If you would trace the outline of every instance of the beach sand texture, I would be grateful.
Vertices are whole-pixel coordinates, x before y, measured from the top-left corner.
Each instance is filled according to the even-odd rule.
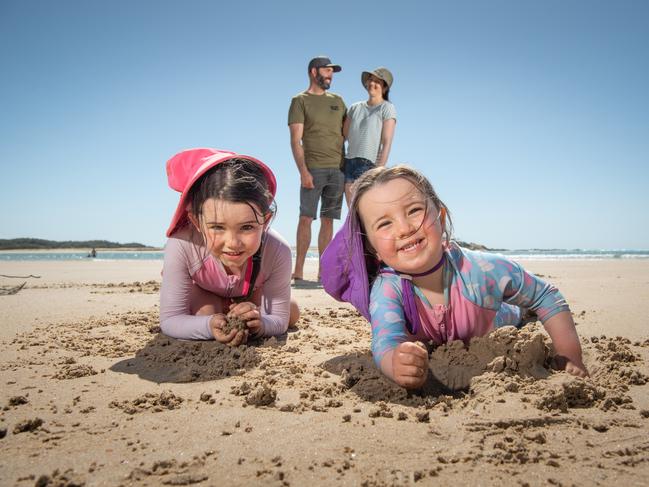
[[[303,309],[302,318],[286,336],[232,349],[213,342],[185,342],[161,336],[157,317],[161,261],[2,262],[0,275],[41,275],[41,279],[0,279],[3,288],[27,282],[16,295],[0,295],[0,387],[0,485],[293,485],[405,486],[410,485],[599,485],[646,486],[649,482],[649,329],[644,306],[649,300],[649,262],[644,260],[526,262],[522,264],[558,286],[571,304],[591,377],[585,381],[551,369],[552,351],[541,325],[533,324],[520,331],[505,329],[473,341],[468,349],[454,342],[432,350],[430,379],[421,394],[409,394],[382,377],[374,366],[369,352],[370,326],[348,306],[334,301],[314,281],[315,267],[308,268],[307,281],[292,291]]]

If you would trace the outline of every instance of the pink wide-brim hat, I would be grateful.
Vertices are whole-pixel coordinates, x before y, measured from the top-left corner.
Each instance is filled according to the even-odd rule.
[[[166,234],[169,237],[188,222],[187,213],[187,198],[189,190],[196,181],[211,168],[223,162],[233,159],[244,159],[249,160],[259,165],[266,177],[269,190],[274,198],[276,191],[276,179],[271,169],[259,160],[253,157],[233,152],[208,148],[196,148],[182,151],[175,155],[167,161],[166,168],[169,187],[181,193],[180,199]]]

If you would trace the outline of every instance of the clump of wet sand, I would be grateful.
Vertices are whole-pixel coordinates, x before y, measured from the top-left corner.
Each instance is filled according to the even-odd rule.
[[[277,398],[277,391],[269,384],[263,381],[259,381],[253,384],[245,381],[239,386],[232,386],[231,393],[237,396],[244,396],[246,404],[258,407],[261,406],[273,406]]]
[[[223,327],[222,330],[227,336],[232,330],[243,331],[247,329],[246,321],[237,316],[230,317],[226,317],[226,323]]]
[[[79,474],[72,469],[68,469],[62,472],[58,469],[56,469],[50,474],[44,474],[39,476],[35,483],[35,487],[73,487],[86,485],[85,479]]]
[[[64,364],[57,372],[53,377],[60,380],[73,379],[89,376],[96,375],[98,372],[90,365],[74,363],[72,364]]]
[[[157,412],[161,412],[165,410],[171,410],[179,408],[185,399],[176,395],[170,391],[164,391],[158,394],[152,393],[146,393],[132,400],[115,401],[111,401],[108,406],[119,409],[130,415],[146,411]]]

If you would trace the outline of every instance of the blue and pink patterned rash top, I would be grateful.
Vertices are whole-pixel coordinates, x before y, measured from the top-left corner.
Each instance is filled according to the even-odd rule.
[[[398,274],[380,273],[372,285],[370,296],[370,309],[372,332],[372,351],[375,362],[379,366],[384,355],[402,342],[420,340],[440,344],[455,340],[461,340],[468,344],[471,337],[482,336],[499,327],[509,325],[518,326],[521,322],[521,307],[535,312],[539,319],[543,322],[560,312],[569,310],[567,303],[557,288],[526,271],[518,264],[499,255],[467,250],[452,241],[446,250],[446,261],[444,271],[445,304],[430,304],[419,288],[413,284],[415,299],[422,327],[413,334],[407,328],[402,299],[401,280]]]

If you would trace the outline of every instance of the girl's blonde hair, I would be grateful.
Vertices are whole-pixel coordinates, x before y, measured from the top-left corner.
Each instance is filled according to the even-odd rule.
[[[450,242],[453,228],[451,216],[447,206],[438,196],[429,180],[421,173],[408,165],[400,164],[389,168],[381,166],[371,169],[360,176],[356,181],[352,189],[353,193],[353,197],[350,206],[350,210],[356,217],[356,223],[361,226],[358,230],[365,236],[365,231],[359,212],[359,202],[363,195],[376,186],[401,178],[405,179],[412,183],[414,187],[423,194],[429,203],[433,205],[443,213],[440,219],[442,230],[442,235],[446,245]],[[370,248],[369,243],[364,237],[365,248]],[[428,204],[427,211],[429,210]]]

